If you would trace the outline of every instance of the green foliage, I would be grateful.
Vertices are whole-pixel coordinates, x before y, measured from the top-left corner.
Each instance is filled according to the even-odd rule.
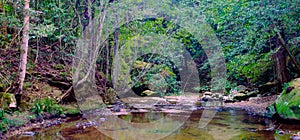
[[[74,109],[66,109],[66,114],[75,115],[76,114],[80,114],[80,110],[76,108]]]
[[[13,120],[11,120],[4,116],[6,115],[5,111],[1,108],[0,109],[0,132],[2,132],[7,131],[9,127],[14,125],[15,124]]]
[[[273,54],[276,53],[276,46],[274,38],[276,35],[274,31],[276,29],[285,36],[286,42],[300,35],[298,31],[300,27],[299,22],[300,17],[299,12],[299,3],[296,1],[283,1],[285,0],[273,1],[262,0],[260,1],[225,1],[218,0],[214,1],[198,1],[201,6],[205,9],[206,21],[214,27],[217,35],[221,40],[227,63],[228,80],[239,82],[248,80],[253,83],[259,82],[259,79],[265,74],[264,72],[269,71],[274,65],[271,59]]]
[[[205,91],[209,91],[210,89],[210,87],[206,85],[202,86],[199,86],[194,88],[193,90],[196,92],[200,92],[201,93]]]
[[[230,94],[230,90],[237,86],[237,84],[236,83],[232,83],[229,81],[227,81],[225,87],[225,94],[228,94],[226,95]]]
[[[57,64],[53,66],[54,69],[58,70],[62,70],[66,67],[62,64]]]
[[[28,82],[24,82],[23,89],[26,90],[28,88],[32,87],[32,83]]]
[[[53,35],[53,34],[57,29],[54,25],[53,23],[49,25],[45,25],[41,24],[37,25],[38,26],[33,29],[35,30],[29,30],[33,32],[30,33],[33,34],[32,38],[38,38],[47,37]]]
[[[64,77],[68,76],[67,75],[67,73],[63,72],[61,72],[60,75]]]
[[[9,97],[13,95],[6,93],[0,93],[0,106],[2,109],[7,108],[12,101],[11,102],[11,97]]]
[[[289,88],[290,84],[291,83],[284,83],[282,89],[282,94],[285,94],[287,89]]]
[[[37,99],[33,102],[31,111],[38,116],[42,116],[42,115],[44,112],[49,113],[55,115],[64,114],[64,112],[63,108],[56,103],[55,102],[53,99],[48,98],[44,99]]]
[[[43,109],[43,105],[41,99],[36,99],[33,104],[32,107],[32,112],[36,114],[37,116],[41,116]]]
[[[177,95],[181,93],[180,88],[180,86],[181,82],[177,80],[177,76],[172,70],[172,69],[165,64],[159,64],[151,65],[148,63],[144,62],[143,64],[145,64],[145,67],[148,66],[150,67],[146,72],[141,78],[137,78],[139,74],[143,72],[141,71],[134,71],[136,72],[132,74],[133,76],[134,83],[137,83],[133,86],[138,87],[145,85],[151,90],[156,93],[158,93],[162,96],[174,94]]]
[[[8,131],[9,128],[17,126],[18,127],[22,125],[27,121],[25,120],[23,119],[25,118],[15,118],[15,116],[20,116],[21,113],[17,111],[13,112],[8,112],[4,110],[1,107],[0,110],[0,132],[3,132]]]

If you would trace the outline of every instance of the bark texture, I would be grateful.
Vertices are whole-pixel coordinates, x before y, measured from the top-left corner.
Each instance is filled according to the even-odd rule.
[[[24,24],[22,40],[20,56],[19,72],[18,87],[17,94],[22,94],[24,81],[25,80],[26,70],[27,59],[28,49],[29,31],[29,17],[30,19],[29,10],[29,6],[30,0],[25,0],[24,3],[24,17],[23,24]]]

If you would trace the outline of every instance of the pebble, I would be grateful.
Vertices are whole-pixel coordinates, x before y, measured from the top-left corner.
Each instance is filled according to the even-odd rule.
[[[28,136],[34,136],[35,134],[35,132],[23,132],[22,136],[23,135]]]
[[[98,119],[102,122],[103,122],[107,119],[103,118]]]
[[[76,124],[75,127],[78,128],[80,127],[80,124]]]
[[[285,132],[281,130],[280,131],[279,129],[278,134],[281,135],[285,134]]]

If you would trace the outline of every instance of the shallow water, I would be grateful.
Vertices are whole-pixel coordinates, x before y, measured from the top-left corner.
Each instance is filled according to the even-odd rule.
[[[202,128],[199,128],[199,121],[202,114],[202,110],[198,110],[188,115],[184,113],[175,113],[171,114],[161,113],[145,113],[139,112],[128,115],[121,115],[117,117],[120,118],[125,122],[131,123],[135,123],[135,131],[130,131],[134,128],[123,127],[117,123],[109,119],[104,120],[109,124],[113,125],[115,129],[106,129],[103,131],[97,127],[78,128],[77,124],[81,122],[89,122],[83,119],[78,119],[52,127],[39,130],[37,134],[31,137],[27,136],[14,136],[9,139],[70,139],[81,140],[79,139],[95,140],[110,140],[113,139],[103,134],[103,132],[121,140],[126,139],[138,139],[145,140],[159,138],[166,140],[233,140],[251,139],[260,140],[282,140],[291,139],[291,135],[300,131],[300,124],[292,124],[280,123],[273,120],[253,116],[249,116],[245,111],[231,110],[218,112],[206,127]],[[173,122],[165,123],[163,129],[159,128],[150,128],[154,126],[148,124],[162,121],[167,115],[171,118],[175,118]],[[182,126],[175,120],[176,116],[178,118],[186,117],[187,119]],[[282,130],[285,134],[281,135],[277,134],[276,131]],[[180,125],[178,129],[175,127]],[[272,128],[276,128],[273,131]]]

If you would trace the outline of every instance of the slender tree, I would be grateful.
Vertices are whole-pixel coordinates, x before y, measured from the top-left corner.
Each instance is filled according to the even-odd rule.
[[[20,94],[21,96],[23,91],[23,87],[26,71],[27,57],[28,49],[29,31],[29,17],[30,19],[29,10],[29,6],[30,0],[25,0],[24,3],[24,15],[23,24],[24,24],[22,40],[20,56],[19,70],[19,74],[18,85],[19,86],[16,94],[18,94],[18,97],[20,97]],[[21,100],[19,99],[21,98],[17,98],[17,102]]]

